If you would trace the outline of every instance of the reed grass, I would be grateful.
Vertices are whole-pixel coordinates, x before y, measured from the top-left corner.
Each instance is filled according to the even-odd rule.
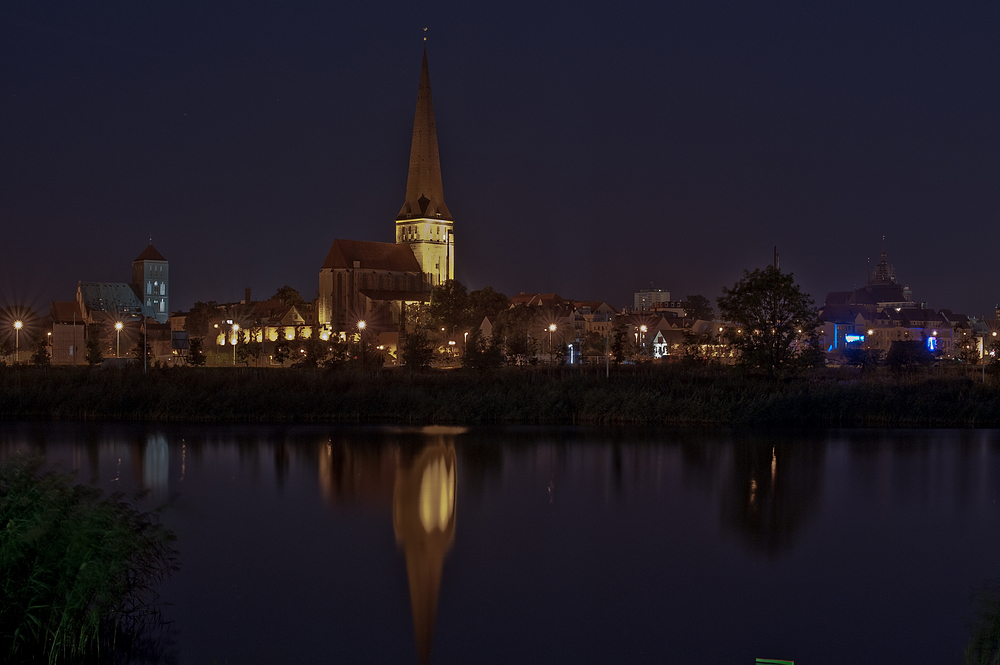
[[[151,604],[156,584],[174,568],[173,536],[157,522],[154,515],[142,513],[117,494],[102,498],[98,489],[74,483],[73,474],[43,469],[41,458],[16,456],[6,460],[0,468],[0,591],[0,658],[6,663],[108,662],[108,657],[135,640],[141,640],[141,633],[156,610]]]
[[[837,369],[821,370],[804,377],[775,381],[723,367],[665,367],[620,367],[609,376],[589,368],[511,368],[485,375],[461,369],[416,373],[394,370],[364,376],[348,370],[205,368],[160,368],[145,375],[139,370],[91,370],[75,368],[18,368],[0,372],[0,419],[129,420],[249,422],[321,422],[443,424],[716,424],[740,426],[763,423],[838,426],[1000,427],[1000,383],[995,378],[984,383],[960,373],[928,372],[902,377]]]

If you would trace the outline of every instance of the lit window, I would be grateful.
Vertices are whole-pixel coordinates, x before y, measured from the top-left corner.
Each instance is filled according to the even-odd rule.
[[[147,294],[151,294],[152,292],[152,283],[151,281],[147,281]]]
[[[160,294],[161,296],[165,295],[166,287],[165,282],[160,284]]]

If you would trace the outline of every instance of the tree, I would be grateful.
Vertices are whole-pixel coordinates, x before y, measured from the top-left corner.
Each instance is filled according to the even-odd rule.
[[[684,303],[684,307],[687,318],[706,321],[712,321],[714,317],[714,311],[709,299],[701,295],[688,295]]]
[[[494,344],[491,339],[485,338],[479,328],[474,328],[470,334],[466,343],[466,349],[462,359],[462,366],[476,370],[492,370],[501,367],[504,361],[502,350]]]
[[[962,330],[962,337],[956,341],[955,356],[964,362],[970,365],[975,365],[980,362],[979,342],[975,335],[969,330]]]
[[[522,303],[499,313],[493,332],[493,339],[502,344],[508,360],[520,364],[527,363],[537,351],[537,340],[530,337],[530,331],[539,328],[536,324],[539,317],[539,308],[530,308]]]
[[[430,365],[433,357],[434,347],[424,328],[418,327],[406,335],[403,343],[402,362],[412,371],[424,370]]]
[[[466,287],[456,280],[447,280],[441,285],[433,289],[428,310],[430,324],[438,328],[446,328],[450,330],[468,327],[470,316],[469,297]]]
[[[41,367],[50,365],[50,356],[48,351],[46,338],[40,336],[32,345],[31,363],[37,366]]]
[[[140,333],[132,350],[132,354],[135,359],[141,362],[143,361],[143,354],[145,353],[147,364],[151,366],[153,362],[154,358],[152,346],[148,342],[148,337],[144,334]]]
[[[236,357],[238,361],[243,363],[248,367],[252,364],[256,364],[261,355],[262,347],[261,343],[250,341],[244,341],[240,335],[236,349]]]
[[[290,347],[287,341],[280,336],[275,345],[272,356],[273,360],[283,366],[285,361],[289,360],[290,352]]]
[[[629,346],[626,339],[628,335],[626,322],[624,317],[620,316],[615,318],[612,328],[610,338],[610,342],[612,358],[612,362],[617,365],[624,361],[629,350]]]
[[[898,340],[892,341],[886,357],[886,364],[896,372],[929,365],[933,362],[933,356],[926,346],[926,342],[918,340]]]
[[[810,350],[819,325],[817,312],[809,295],[802,292],[790,273],[783,273],[773,265],[762,270],[744,271],[744,277],[730,289],[724,288],[723,295],[717,301],[722,319],[737,325],[724,330],[724,337],[739,354],[737,361],[742,366],[760,369],[772,377],[801,368],[807,360],[813,361],[811,354],[803,358],[804,352]]]
[[[89,366],[95,366],[100,365],[103,359],[103,355],[99,338],[95,331],[88,337],[85,344],[86,348],[85,359]]]
[[[603,357],[608,351],[608,340],[607,336],[595,330],[592,330],[585,333],[582,342],[582,356],[599,356]]]
[[[471,325],[476,326],[480,325],[486,316],[497,317],[502,312],[510,308],[510,300],[505,294],[495,291],[492,287],[488,286],[482,289],[470,292],[468,297],[470,314],[469,319]]]
[[[220,318],[218,305],[214,300],[207,303],[198,301],[194,304],[186,317],[184,327],[191,337],[203,338],[207,336],[212,325]]]
[[[200,367],[206,365],[206,357],[202,349],[203,341],[201,337],[190,337],[189,342],[189,349],[187,359],[187,363],[192,366]]]
[[[9,340],[5,340],[0,343],[0,356],[5,357],[9,357],[14,355],[15,351],[15,347],[13,343]]]
[[[299,307],[305,304],[305,300],[297,290],[286,284],[278,289],[274,295],[269,299],[278,301],[285,305],[290,306]]]

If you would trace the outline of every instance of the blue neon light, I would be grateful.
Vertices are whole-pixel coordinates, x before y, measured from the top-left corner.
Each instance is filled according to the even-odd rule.
[[[845,343],[863,342],[865,339],[865,335],[855,335],[845,335]]]
[[[932,352],[936,350],[936,337],[928,337],[926,341],[926,345],[928,350]]]

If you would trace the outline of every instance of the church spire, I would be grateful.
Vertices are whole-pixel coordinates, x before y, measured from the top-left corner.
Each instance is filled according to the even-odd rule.
[[[405,201],[396,220],[426,218],[453,221],[444,199],[437,138],[428,68],[427,55],[425,46],[423,57],[413,130]]]

